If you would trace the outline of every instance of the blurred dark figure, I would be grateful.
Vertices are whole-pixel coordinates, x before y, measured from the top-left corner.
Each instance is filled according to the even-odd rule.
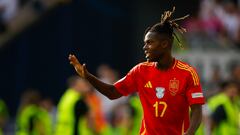
[[[236,83],[240,84],[240,64],[238,63],[239,64],[234,64],[231,69],[231,74],[230,79],[233,81],[238,82]]]
[[[3,14],[5,10],[5,6],[0,4],[0,34],[5,32],[6,30],[6,25],[3,18]]]
[[[97,69],[97,75],[102,81],[106,83],[111,84],[115,83],[119,78],[119,73],[114,69],[110,66],[106,64],[101,64]],[[118,104],[121,104],[127,100],[128,99],[124,97],[119,99],[113,100],[111,100],[104,96],[100,93],[97,90],[96,92],[100,98],[102,103],[103,112],[106,118],[109,120],[110,113],[114,107],[115,106]]]
[[[239,34],[240,26],[240,20],[239,9],[235,3],[233,1],[229,0],[226,0],[222,2],[222,4],[224,11],[223,15],[221,16],[222,18],[221,17],[224,26],[225,26],[227,34],[228,34],[229,39],[233,41],[234,43],[234,44],[238,45],[239,43],[238,44],[239,39],[238,39],[240,35],[239,36],[240,32]]]
[[[51,123],[50,118],[47,111],[41,107],[40,106],[41,97],[39,92],[31,89],[24,92],[21,98],[21,101],[20,106],[18,111],[16,123],[17,129],[16,135],[51,135]]]
[[[87,114],[89,111],[89,107],[86,102],[84,96],[87,91],[89,91],[89,84],[83,79],[77,76],[73,76],[68,79],[68,88],[61,98],[58,104],[57,117],[56,129],[55,130],[55,135],[88,135],[90,131],[88,131],[87,124]]]
[[[33,0],[19,0],[19,4],[21,8],[22,7],[26,4],[32,1]]]
[[[132,122],[129,129],[131,133],[131,135],[137,135],[139,134],[140,126],[138,123],[141,123],[143,116],[143,112],[140,100],[138,96],[136,95],[134,95],[129,98],[129,102],[128,102],[130,107],[132,111],[131,122],[132,120]]]
[[[129,97],[127,102],[123,103],[120,103],[114,106],[113,110],[111,114],[111,123],[113,130],[114,131],[112,135],[139,135],[140,126],[139,123],[141,123],[143,117],[143,113],[141,103],[139,97],[135,95],[133,95]]]
[[[7,121],[9,117],[8,110],[6,105],[4,101],[0,99],[0,135],[4,135],[4,129],[6,125]]]
[[[113,130],[113,134],[111,135],[131,135],[131,131],[129,130],[132,124],[132,120],[131,117],[133,113],[133,111],[130,107],[129,104],[125,103],[120,103],[122,104],[116,104],[116,106],[114,106],[112,112],[110,116],[111,116],[111,119],[110,119]]]
[[[221,74],[220,68],[218,66],[214,66],[213,69],[213,71],[210,79],[207,83],[207,90],[205,94],[207,98],[208,98],[218,93],[220,89],[220,85],[223,81]]]
[[[92,132],[88,135],[112,135],[112,131],[110,126],[107,122],[103,113],[102,102],[100,98],[97,94],[96,91],[94,91],[93,87],[89,85],[89,92],[88,90],[85,94],[86,98],[86,101],[89,107],[89,111],[88,120],[87,122]]]
[[[48,126],[52,128],[49,128],[50,131],[48,132],[51,132],[51,135],[54,133],[54,130],[53,130],[55,126],[56,122],[56,117],[57,109],[51,98],[47,97],[49,98],[45,98],[41,100],[40,104],[41,108],[43,108],[47,112],[50,119],[49,118],[49,123],[52,124]]]
[[[238,87],[235,82],[226,82],[222,84],[222,92],[221,92],[218,94],[209,99],[208,104],[211,114],[211,130],[213,135],[239,135],[239,111],[238,102],[239,98],[238,94],[239,90]]]
[[[8,28],[8,23],[10,23],[15,16],[17,12],[18,8],[18,0],[0,0],[0,34],[5,32]]]
[[[100,79],[105,82],[110,84],[115,82],[119,79],[119,75],[117,71],[113,69],[108,65],[107,64],[103,64],[99,66],[97,70],[97,74]]]

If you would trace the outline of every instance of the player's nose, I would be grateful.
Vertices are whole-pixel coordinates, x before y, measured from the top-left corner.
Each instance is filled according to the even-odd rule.
[[[147,44],[144,44],[143,49],[144,51],[147,50],[148,46]]]

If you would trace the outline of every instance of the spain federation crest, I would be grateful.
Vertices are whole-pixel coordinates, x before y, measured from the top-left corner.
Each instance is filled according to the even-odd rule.
[[[175,77],[174,79],[169,81],[169,90],[172,96],[175,96],[177,92],[179,89],[179,80],[175,80],[177,79]]]
[[[166,88],[160,87],[156,87],[156,94],[157,98],[161,99],[162,98],[164,97],[165,89]]]

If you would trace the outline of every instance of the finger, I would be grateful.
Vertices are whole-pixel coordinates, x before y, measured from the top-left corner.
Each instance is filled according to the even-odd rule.
[[[70,62],[70,64],[74,65],[79,64],[78,60],[72,56],[68,56],[70,57],[68,58]]]
[[[69,59],[72,63],[73,61],[73,64],[80,64],[80,63],[76,57],[75,55],[69,55]]]
[[[69,59],[73,59],[75,56],[71,54],[69,55]]]
[[[69,54],[68,58],[70,58],[74,55],[71,54]]]
[[[89,72],[87,70],[87,65],[84,63],[82,67],[83,67],[83,71],[85,72]]]
[[[86,69],[86,64],[84,62],[83,66],[84,72]]]
[[[70,53],[68,59],[71,60],[73,60],[73,55],[71,54]]]
[[[71,57],[73,56],[69,56],[69,58],[68,58],[70,62],[70,64],[74,65],[73,64],[75,63],[73,58]]]

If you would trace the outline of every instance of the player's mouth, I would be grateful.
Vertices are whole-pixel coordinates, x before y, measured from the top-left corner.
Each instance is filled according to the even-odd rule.
[[[145,58],[149,58],[150,54],[148,51],[144,51],[145,55]]]

